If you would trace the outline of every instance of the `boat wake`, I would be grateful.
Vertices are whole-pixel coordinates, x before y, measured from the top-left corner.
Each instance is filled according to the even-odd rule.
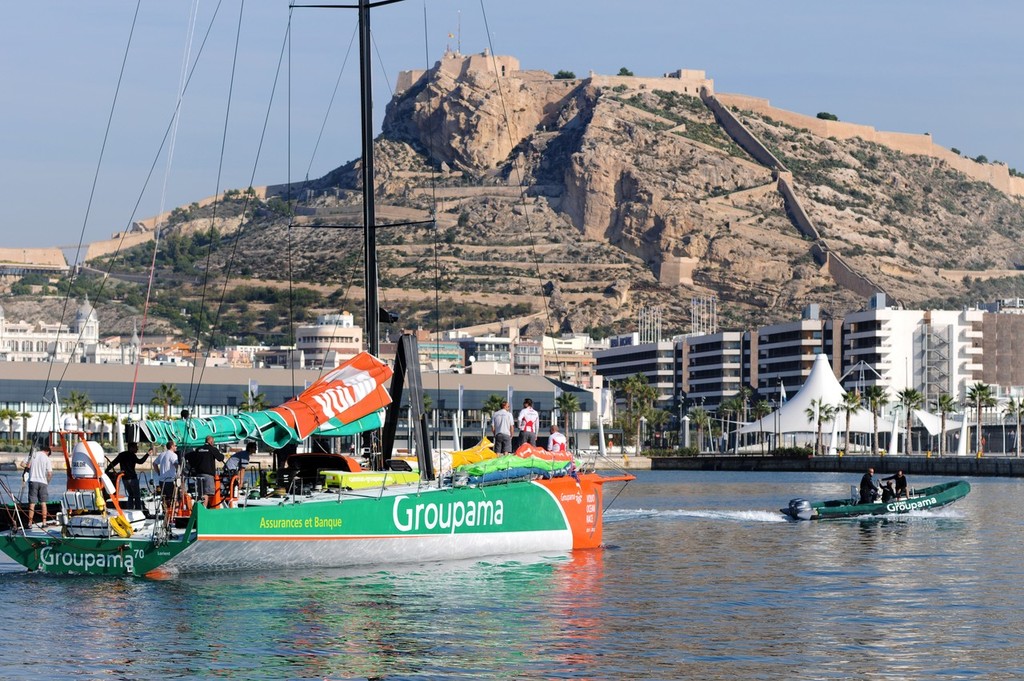
[[[604,518],[604,523],[653,518],[673,519],[678,518],[694,518],[746,522],[787,522],[786,518],[778,512],[759,510],[731,511],[725,510],[696,509],[692,510],[688,509],[657,510],[653,509],[614,509],[606,512]]]

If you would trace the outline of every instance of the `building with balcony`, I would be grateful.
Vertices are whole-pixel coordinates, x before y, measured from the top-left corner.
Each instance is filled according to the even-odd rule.
[[[679,343],[681,362],[681,390],[685,392],[689,404],[699,406],[710,411],[717,410],[722,401],[739,393],[741,386],[749,384],[750,348],[751,333],[741,331],[724,331],[712,334],[687,336]]]
[[[658,395],[655,406],[659,408],[672,408],[680,387],[678,377],[673,341],[666,341],[639,343],[639,334],[634,333],[613,337],[609,341],[609,348],[595,352],[596,370],[604,382],[623,380],[637,374],[645,376]]]
[[[362,328],[355,325],[353,315],[347,311],[340,314],[327,314],[319,316],[315,324],[297,326],[296,331],[296,340],[295,347],[302,356],[302,368],[317,369],[326,368],[331,369],[356,355],[362,350],[363,338]]]
[[[842,327],[822,318],[819,306],[813,303],[804,309],[800,320],[762,327],[756,331],[756,342],[751,343],[751,354],[756,357],[756,371],[751,372],[752,383],[764,399],[776,402],[780,400],[783,387],[790,396],[804,384],[810,373],[818,354],[826,354],[832,366],[839,366],[836,350],[840,347],[838,334]]]

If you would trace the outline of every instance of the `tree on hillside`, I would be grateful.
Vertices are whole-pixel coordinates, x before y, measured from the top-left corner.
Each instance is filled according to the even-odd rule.
[[[621,67],[617,75],[620,76],[626,76],[631,77],[635,75],[632,71],[625,67]]]
[[[818,119],[834,121],[839,121],[838,117],[834,114],[827,112],[819,112],[816,116]]]
[[[575,79],[576,77],[575,73],[571,71],[565,70],[560,70],[554,74],[554,79]]]

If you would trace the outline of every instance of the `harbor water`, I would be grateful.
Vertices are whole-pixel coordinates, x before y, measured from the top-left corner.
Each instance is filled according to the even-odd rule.
[[[813,522],[786,521],[778,510],[795,496],[816,499],[846,496],[859,477],[835,473],[643,472],[615,498],[619,485],[608,487],[604,550],[596,551],[345,571],[187,575],[168,580],[65,578],[25,573],[9,562],[1,565],[0,678],[333,679],[535,678],[540,679],[1005,679],[1024,677],[1024,648],[1020,644],[1024,565],[1020,557],[1023,480],[975,477],[971,494],[953,506],[899,517]],[[924,487],[942,480],[917,476],[910,484]]]

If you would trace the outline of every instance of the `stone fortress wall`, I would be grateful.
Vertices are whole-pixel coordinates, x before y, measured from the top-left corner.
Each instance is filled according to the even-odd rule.
[[[805,128],[814,134],[824,138],[851,139],[856,137],[885,146],[905,154],[918,154],[937,158],[944,161],[952,167],[973,179],[991,184],[994,188],[1011,195],[1024,196],[1024,178],[1010,176],[1007,165],[980,163],[959,155],[934,143],[930,135],[879,131],[871,126],[839,121],[830,121],[773,107],[767,99],[743,95],[720,93],[715,97],[725,106],[754,112],[799,129]]]

